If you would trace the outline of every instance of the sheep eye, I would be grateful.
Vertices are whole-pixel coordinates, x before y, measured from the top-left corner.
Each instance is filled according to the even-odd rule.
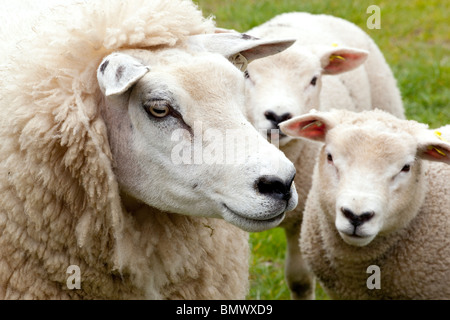
[[[404,166],[401,170],[403,172],[409,172],[410,170],[410,165],[408,164]]]
[[[327,157],[328,162],[332,163],[333,162],[333,158],[331,154],[329,153],[328,152]]]
[[[166,101],[162,100],[154,100],[156,101],[152,101],[148,104],[144,105],[145,110],[151,115],[157,118],[162,118],[166,116],[170,113],[170,107]]]
[[[244,78],[247,79],[251,78],[250,77],[248,70],[245,70],[244,74]]]
[[[310,84],[314,86],[316,85],[317,81],[317,76],[314,76],[311,81]]]

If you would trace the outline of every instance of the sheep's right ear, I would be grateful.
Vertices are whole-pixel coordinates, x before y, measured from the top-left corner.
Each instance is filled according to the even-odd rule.
[[[441,130],[430,130],[428,129],[424,132],[415,133],[418,140],[418,154],[421,158],[432,161],[444,162],[445,163],[450,164],[450,141],[447,140],[448,137],[444,137]]]
[[[334,127],[335,123],[334,118],[331,113],[325,112],[318,112],[313,109],[310,113],[292,118],[279,124],[280,130],[285,134],[292,137],[298,137],[305,138],[317,141],[324,142],[327,131]]]
[[[347,47],[334,47],[330,48],[326,48],[321,50],[320,54],[319,52],[321,64],[323,69],[323,73],[333,75],[342,73],[350,71],[358,67],[365,62],[368,57],[369,52],[365,50]]]
[[[97,77],[100,88],[103,94],[108,97],[124,93],[147,73],[150,71],[149,67],[145,66],[134,58],[128,55],[120,53],[114,53],[104,58],[97,71]]]

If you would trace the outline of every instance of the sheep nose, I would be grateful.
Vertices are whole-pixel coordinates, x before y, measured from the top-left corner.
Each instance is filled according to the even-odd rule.
[[[350,222],[354,227],[357,227],[368,221],[375,215],[375,211],[368,211],[358,215],[354,213],[350,209],[343,207],[342,206],[341,211],[343,214]]]
[[[256,180],[255,186],[257,190],[262,194],[269,196],[277,200],[282,200],[289,201],[292,195],[291,192],[291,187],[295,174],[292,178],[286,181],[284,181],[280,178],[276,176],[263,176]]]
[[[274,112],[270,110],[268,110],[264,112],[264,114],[265,118],[270,121],[275,128],[278,128],[279,123],[292,118],[294,116],[289,112],[279,115]]]

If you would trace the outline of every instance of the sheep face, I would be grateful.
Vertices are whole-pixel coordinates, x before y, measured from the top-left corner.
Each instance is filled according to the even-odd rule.
[[[350,48],[343,48],[295,45],[282,53],[259,60],[249,66],[246,75],[246,93],[249,119],[258,129],[271,131],[271,139],[279,140],[279,146],[285,145],[291,138],[279,131],[279,123],[293,117],[306,113],[313,108],[319,108],[323,75],[333,75],[352,70],[364,62],[368,54],[366,51]]]
[[[275,147],[267,142],[244,117],[244,75],[221,54],[183,48],[173,48],[156,51],[132,50],[112,54],[104,59],[98,70],[98,78],[104,101],[102,113],[108,128],[109,141],[115,163],[115,173],[121,190],[127,197],[164,211],[188,215],[222,218],[247,231],[260,231],[277,226],[282,221],[285,212],[293,209],[297,203],[297,196],[293,182],[295,169],[291,162]]]
[[[417,214],[425,197],[424,166],[422,159],[450,162],[450,144],[440,139],[424,126],[412,121],[400,120],[384,112],[372,111],[358,114],[347,111],[337,111],[330,113],[312,113],[306,116],[293,119],[282,124],[282,129],[289,134],[326,142],[321,151],[315,175],[319,188],[319,200],[329,222],[334,224],[341,238],[350,245],[361,246],[367,245],[375,239],[404,228]]]
[[[389,233],[405,226],[414,216],[422,199],[421,183],[416,181],[423,179],[421,162],[416,161],[416,142],[411,135],[399,133],[393,134],[379,132],[361,128],[349,129],[345,127],[337,127],[331,130],[326,140],[326,147],[321,151],[319,168],[320,184],[328,189],[329,201],[325,201],[330,209],[327,213],[334,222],[337,230],[344,241],[349,244],[359,246],[364,246],[368,244],[377,236]],[[416,201],[410,201],[410,194],[416,194]]]

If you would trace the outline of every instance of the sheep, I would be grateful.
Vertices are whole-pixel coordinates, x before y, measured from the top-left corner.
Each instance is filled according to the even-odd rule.
[[[343,110],[334,110],[330,112],[312,112],[281,123],[280,128],[288,135],[323,142],[313,175],[312,187],[306,202],[300,238],[301,251],[306,262],[331,298],[338,299],[450,299],[450,188],[448,182],[450,178],[450,142],[444,138],[439,130],[430,130],[427,125],[411,120],[399,119],[384,111],[375,110],[359,113]]]
[[[249,231],[259,231],[275,227],[298,202],[293,182],[295,167],[278,149],[266,141],[244,117],[244,76],[241,69],[254,59],[279,52],[292,44],[293,40],[265,41],[244,35],[214,34],[214,21],[203,17],[200,10],[190,0],[106,1],[62,2],[58,5],[43,4],[33,17],[20,21],[20,9],[8,11],[9,19],[1,33],[0,106],[0,299],[244,299],[248,289]],[[209,161],[231,143],[222,139],[230,131],[242,138],[230,146],[238,148],[246,141],[257,147],[244,154],[243,161]],[[14,29],[14,21],[21,23],[20,27]],[[16,5],[27,6],[23,0]]]
[[[279,15],[268,21],[246,32],[251,35],[268,39],[280,37],[287,37],[297,39],[293,46],[279,54],[256,61],[249,66],[246,73],[247,116],[257,129],[270,132],[269,137],[296,166],[297,174],[295,180],[299,199],[297,208],[287,216],[280,226],[285,230],[287,245],[285,268],[285,277],[293,299],[314,299],[314,280],[306,268],[299,248],[298,241],[304,206],[311,184],[311,177],[317,153],[319,149],[318,144],[293,139],[279,132],[278,127],[279,122],[306,113],[313,108],[326,111],[333,108],[359,111],[377,107],[390,112],[400,118],[404,118],[404,111],[400,93],[394,77],[379,48],[367,34],[354,24],[343,19],[327,15],[318,15],[301,12],[292,12]]]

